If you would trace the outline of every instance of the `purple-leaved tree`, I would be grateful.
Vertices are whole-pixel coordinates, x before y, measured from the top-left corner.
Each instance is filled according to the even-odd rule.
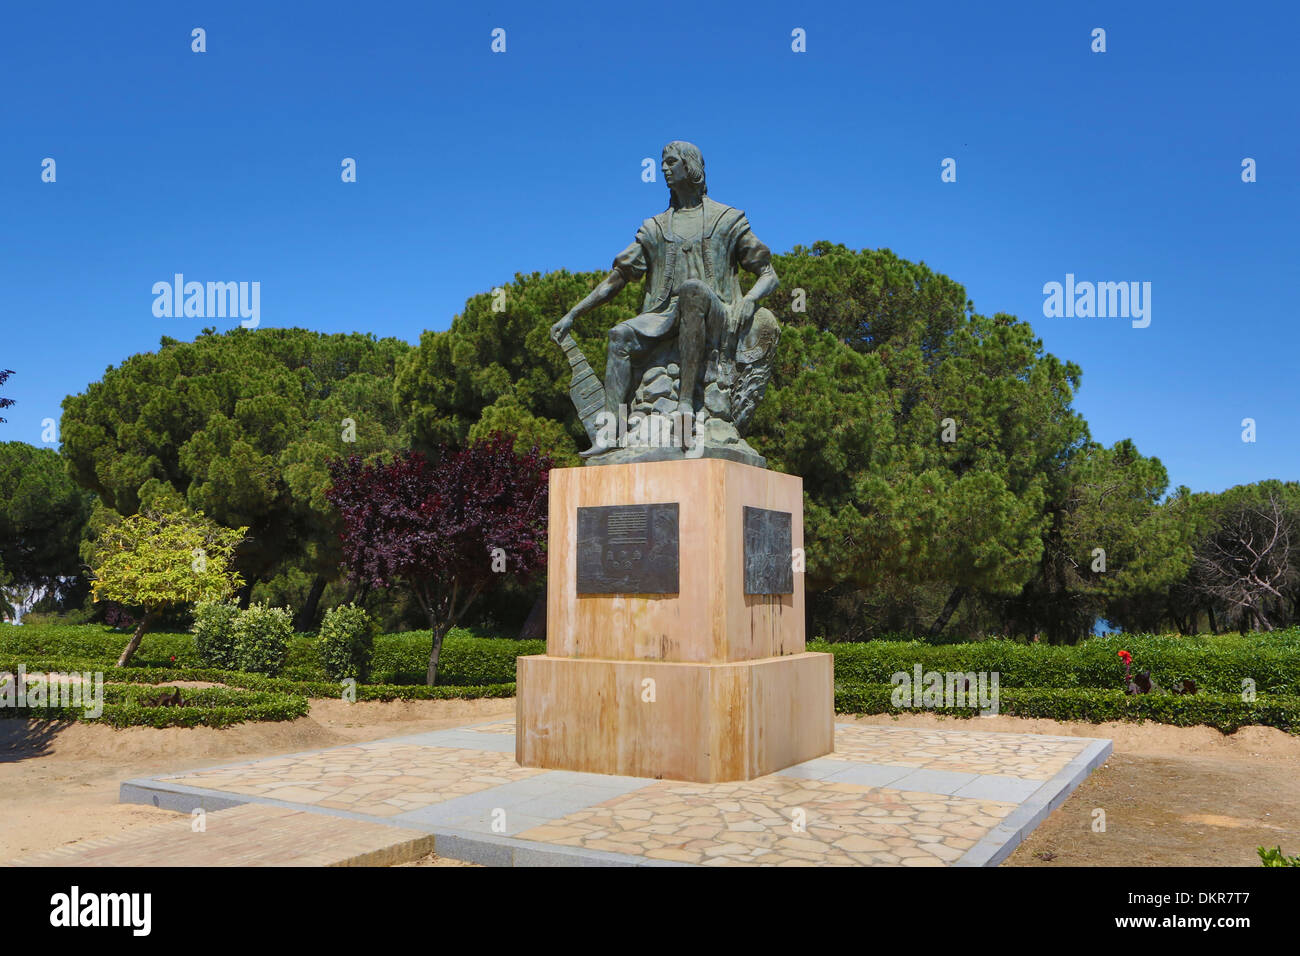
[[[523,456],[514,452],[512,436],[496,433],[461,450],[444,449],[431,460],[416,452],[401,453],[388,462],[366,462],[355,456],[328,464],[333,485],[325,495],[342,516],[344,564],[353,580],[383,587],[410,587],[428,620],[433,637],[425,683],[434,685],[445,633],[458,623],[472,603],[506,573],[524,578],[541,566],[545,558],[547,484],[550,461],[535,448]]]

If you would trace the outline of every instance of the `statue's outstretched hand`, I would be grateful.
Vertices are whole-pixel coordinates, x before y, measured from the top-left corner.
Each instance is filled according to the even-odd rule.
[[[749,298],[742,298],[739,309],[731,316],[728,322],[728,328],[729,338],[733,341],[738,338],[741,329],[749,325],[752,320],[758,304]]]
[[[570,331],[573,323],[573,319],[571,315],[566,315],[552,326],[550,332],[551,338],[558,343],[560,339]]]

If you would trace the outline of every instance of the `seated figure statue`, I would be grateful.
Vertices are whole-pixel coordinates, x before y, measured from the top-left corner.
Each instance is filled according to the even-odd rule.
[[[708,198],[703,158],[695,145],[675,140],[663,148],[661,168],[671,196],[669,209],[643,222],[634,241],[615,258],[610,275],[551,328],[551,335],[564,350],[575,373],[571,393],[594,447],[583,455],[593,464],[687,457],[721,457],[761,466],[766,462],[741,437],[767,384],[780,332],[774,314],[757,303],[779,286],[769,249],[754,235],[743,212]],[[575,319],[614,297],[627,283],[645,278],[642,313],[611,328],[604,385],[600,386],[569,333]],[[678,422],[671,448],[665,443],[620,445],[602,437],[604,424],[622,415],[658,416]],[[742,296],[738,272],[743,268],[757,277],[750,291]]]

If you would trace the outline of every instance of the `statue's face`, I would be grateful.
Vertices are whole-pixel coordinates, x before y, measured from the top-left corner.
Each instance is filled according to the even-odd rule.
[[[689,176],[685,162],[678,155],[675,150],[665,150],[662,156],[661,169],[665,182],[670,189],[689,182]]]

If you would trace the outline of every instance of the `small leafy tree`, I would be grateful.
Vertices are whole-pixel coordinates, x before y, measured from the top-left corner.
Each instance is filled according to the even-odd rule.
[[[114,601],[143,610],[143,615],[117,663],[118,668],[126,665],[137,650],[144,634],[166,609],[202,601],[224,600],[243,583],[238,574],[228,568],[234,551],[248,529],[227,529],[204,517],[202,513],[191,514],[153,511],[130,516],[104,530],[94,547],[90,566],[93,574],[92,593],[93,601]]]
[[[4,385],[9,376],[13,374],[12,370],[0,370],[0,385]],[[11,407],[15,402],[11,399],[0,397],[0,409]],[[4,423],[8,420],[0,416],[0,423]]]
[[[333,484],[326,496],[341,514],[344,561],[353,580],[375,586],[411,588],[429,623],[433,638],[425,683],[434,685],[443,638],[475,600],[506,573],[526,577],[544,562],[549,459],[534,448],[522,456],[513,450],[513,437],[498,432],[459,451],[444,447],[434,461],[415,451],[396,456],[389,462],[366,463],[357,456],[329,463]]]

